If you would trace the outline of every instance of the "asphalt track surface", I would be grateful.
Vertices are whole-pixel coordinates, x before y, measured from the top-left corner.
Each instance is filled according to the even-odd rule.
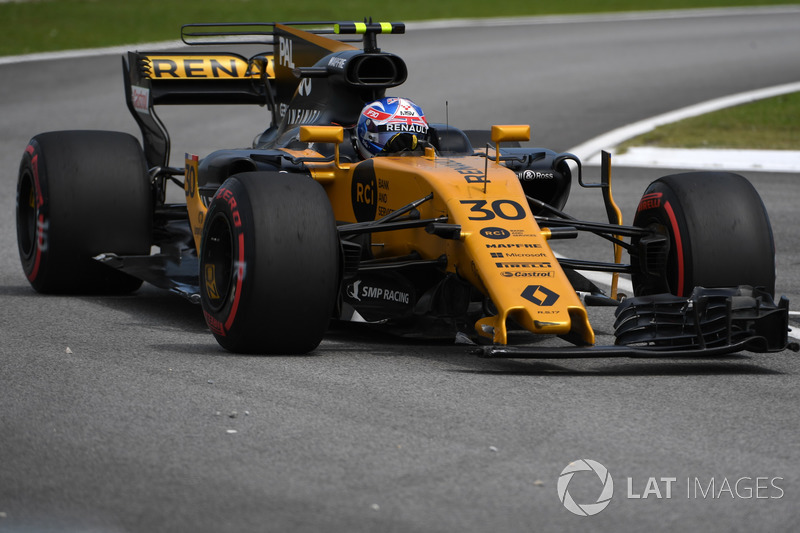
[[[315,353],[300,357],[235,356],[221,350],[205,327],[199,308],[173,295],[148,287],[129,297],[53,297],[34,294],[21,272],[16,250],[14,216],[16,169],[29,137],[44,130],[92,128],[137,132],[124,106],[118,55],[0,66],[0,221],[0,402],[0,531],[24,532],[231,531],[627,531],[632,530],[795,531],[800,501],[798,356],[791,352],[711,359],[482,360],[460,345],[412,343],[353,327],[336,326]],[[783,9],[731,14],[720,12],[678,17],[549,19],[517,25],[415,30],[381,39],[381,47],[405,57],[411,76],[402,93],[423,105],[430,119],[443,122],[446,100],[451,124],[477,129],[495,123],[532,123],[535,144],[562,151],[622,125],[719,96],[797,81],[800,11]],[[266,117],[251,110],[180,108],[161,114],[174,136],[173,154],[205,153],[217,147],[247,145]],[[800,239],[796,231],[800,184],[795,174],[748,173],[769,209],[777,243],[778,293],[800,302]],[[576,517],[560,503],[556,484],[564,467],[582,457],[603,463],[615,482],[611,504],[597,516]],[[646,184],[666,171],[627,168],[614,171],[615,197],[628,221]],[[600,493],[600,481],[589,472],[578,472],[568,489],[578,503],[593,503]],[[598,196],[577,188],[566,207],[580,217],[603,219]],[[604,244],[589,242],[558,248],[564,255],[611,255]],[[610,342],[611,312],[589,309],[601,342]]]

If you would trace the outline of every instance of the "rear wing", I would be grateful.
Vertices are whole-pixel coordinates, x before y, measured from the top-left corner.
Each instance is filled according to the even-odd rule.
[[[122,59],[127,105],[142,132],[146,159],[151,168],[168,166],[170,143],[168,132],[154,111],[156,105],[202,105],[239,104],[269,106],[272,116],[272,126],[288,127],[309,119],[342,120],[342,116],[329,117],[326,109],[343,109],[346,117],[367,98],[388,87],[398,85],[406,79],[405,65],[399,57],[379,52],[375,36],[380,33],[404,33],[405,27],[401,23],[309,22],[285,23],[228,23],[186,24],[181,29],[181,40],[188,45],[272,45],[271,50],[247,57],[236,53],[198,52],[130,52]],[[355,102],[340,90],[328,90],[328,78],[337,78],[330,83],[369,90]],[[363,43],[363,51],[350,43]],[[314,82],[314,95],[310,95],[312,78]],[[373,74],[376,70],[382,73],[377,79]]]
[[[169,134],[153,108],[158,105],[202,105],[245,104],[264,106],[270,103],[269,85],[265,80],[274,77],[271,55],[262,55],[248,59],[238,54],[226,53],[168,53],[130,52],[123,59],[123,70],[127,105],[142,132],[145,155],[150,167],[167,166],[170,148]]]
[[[149,88],[151,105],[168,104],[251,104],[263,105],[268,103],[263,78],[274,78],[272,56],[265,54],[247,59],[241,55],[229,53],[206,54],[201,52],[187,53],[150,53],[128,52],[128,79],[132,85]]]

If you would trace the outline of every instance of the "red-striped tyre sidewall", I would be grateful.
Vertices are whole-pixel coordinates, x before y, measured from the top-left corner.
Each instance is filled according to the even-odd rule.
[[[43,133],[33,138],[25,149],[19,169],[16,214],[18,249],[23,271],[33,288],[42,293],[123,293],[138,289],[141,281],[94,261],[93,256],[105,252],[123,255],[149,254],[152,235],[153,212],[152,197],[143,153],[136,139],[126,133],[82,130]]]
[[[664,226],[669,237],[669,251],[665,279],[656,282],[650,277],[637,273],[632,276],[636,295],[666,292],[687,297],[696,286],[709,287],[729,287],[742,285],[761,286],[773,295],[775,283],[775,247],[769,218],[762,200],[750,182],[740,175],[726,172],[692,172],[665,176],[651,183],[643,195],[634,218],[634,225],[644,227],[653,224]]]
[[[331,207],[322,187],[307,176],[266,172],[249,172],[232,176],[225,181],[212,199],[205,220],[200,256],[201,300],[207,324],[221,346],[230,351],[240,353],[305,353],[316,349],[325,334],[336,302],[339,272],[338,237]]]

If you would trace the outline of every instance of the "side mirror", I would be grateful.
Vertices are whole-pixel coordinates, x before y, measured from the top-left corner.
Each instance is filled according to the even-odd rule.
[[[500,159],[499,142],[505,142],[517,141],[519,142],[530,140],[530,125],[493,125],[491,129],[491,140],[495,143],[496,155],[496,162],[499,163]]]
[[[340,126],[300,126],[299,138],[301,142],[309,142],[334,143],[334,162],[336,167],[341,169],[340,160],[339,144],[343,142],[344,138],[343,128]]]
[[[333,143],[338,144],[342,142],[344,138],[343,129],[341,126],[301,126],[300,129],[299,138],[301,142],[314,142]]]

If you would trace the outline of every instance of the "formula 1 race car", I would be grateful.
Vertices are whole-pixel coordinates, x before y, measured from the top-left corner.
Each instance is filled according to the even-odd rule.
[[[632,225],[623,225],[611,191],[610,156],[605,153],[599,181],[587,183],[576,155],[520,146],[529,140],[529,125],[496,125],[484,131],[463,131],[447,124],[429,123],[414,102],[385,95],[407,79],[404,60],[377,47],[378,34],[403,34],[404,24],[370,22],[185,24],[182,40],[191,45],[273,45],[269,51],[253,55],[200,52],[129,52],[123,60],[127,104],[142,133],[143,146],[127,133],[100,131],[57,131],[34,136],[22,157],[17,191],[17,232],[22,267],[31,285],[41,293],[122,293],[136,290],[144,280],[201,304],[208,327],[224,349],[244,353],[304,353],[317,348],[333,319],[377,324],[397,333],[470,338],[490,357],[626,355],[630,356],[715,355],[741,351],[783,351],[788,345],[788,300],[774,304],[775,252],[769,219],[758,193],[743,176],[722,172],[677,174],[658,179],[645,190]],[[202,157],[187,154],[184,168],[169,167],[170,138],[154,107],[172,104],[245,104],[269,107],[273,122],[248,148],[222,149]],[[612,242],[615,258],[608,262],[562,258],[552,251],[549,241],[576,237],[582,231]],[[581,221],[563,211],[573,182],[600,190],[609,222]],[[585,305],[616,305],[615,346],[597,348]],[[551,349],[509,344],[509,329],[560,337],[569,342]],[[612,273],[611,290],[604,291],[581,274],[582,270]],[[630,274],[635,295],[621,299],[615,283],[619,274]],[[168,204],[166,190],[172,182],[185,190],[185,202]]]

